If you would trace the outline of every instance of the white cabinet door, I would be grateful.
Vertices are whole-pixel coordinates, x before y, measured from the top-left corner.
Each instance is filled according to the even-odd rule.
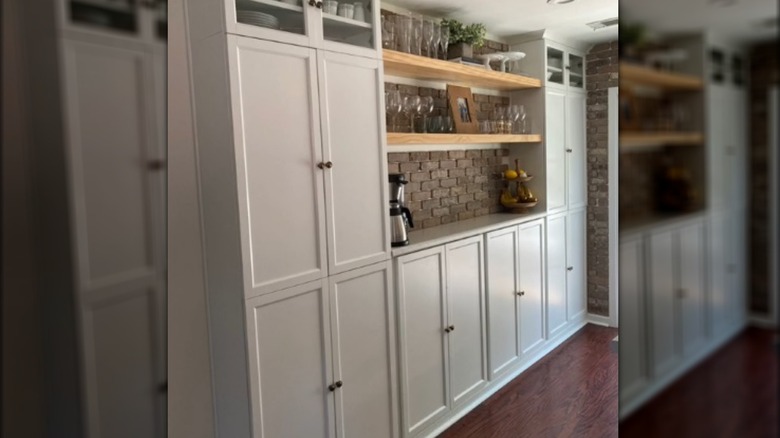
[[[621,321],[619,339],[619,377],[620,401],[625,403],[629,401],[643,390],[649,382],[647,355],[647,345],[645,309],[644,268],[644,247],[641,235],[628,239],[621,238],[619,253],[619,313]]]
[[[447,300],[449,309],[448,328],[450,383],[450,390],[453,406],[457,406],[482,387],[487,381],[485,357],[485,333],[483,280],[483,240],[481,235],[446,245]]]
[[[729,230],[727,214],[722,212],[710,214],[709,235],[708,244],[710,269],[709,293],[709,311],[710,333],[716,339],[720,339],[727,334],[731,325],[732,303],[729,279],[729,253],[730,249],[728,236]]]
[[[322,161],[319,126],[318,88],[316,80],[316,58],[314,50],[228,35],[236,162],[236,172],[246,293],[249,297],[325,277],[327,273],[326,236],[322,171],[316,165]]]
[[[586,248],[586,210],[582,209],[574,212],[569,212],[566,221],[567,226],[566,243],[567,278],[566,282],[567,294],[567,322],[582,319],[587,309]]]
[[[681,310],[680,315],[683,355],[689,355],[694,354],[703,347],[706,340],[705,311],[705,265],[704,228],[702,223],[698,222],[685,226],[678,230],[677,238],[679,242],[679,286]]]
[[[394,301],[392,292],[389,261],[330,277],[330,311],[332,326],[334,376],[332,380],[343,382],[343,386],[334,392],[336,397],[337,433],[338,438],[353,437],[365,437],[390,438],[398,436],[395,361]]]
[[[675,233],[668,230],[653,233],[649,238],[650,271],[648,278],[648,292],[651,314],[651,321],[653,374],[656,378],[665,374],[676,366],[680,358],[677,336],[678,330],[677,316],[678,312],[678,294],[676,289],[675,272],[677,263]]]
[[[567,321],[567,288],[566,238],[567,228],[565,215],[560,215],[547,219],[546,234],[547,262],[547,334],[548,338],[553,336],[565,326]]]
[[[325,169],[326,208],[328,219],[328,245],[329,271],[330,275],[388,259],[390,249],[387,207],[386,160],[382,140],[384,114],[379,93],[383,86],[380,61],[323,51],[319,53],[319,79],[324,159],[325,163],[332,163],[332,167]]]
[[[586,155],[586,98],[585,94],[575,93],[570,93],[566,95],[565,112],[565,117],[567,164],[566,182],[567,188],[567,199],[568,209],[583,208],[587,203]]]
[[[407,255],[398,258],[396,264],[399,318],[401,385],[404,433],[414,434],[446,413],[450,407],[449,376],[447,359],[448,349],[445,330],[447,322],[447,314],[444,250],[443,246]]]
[[[288,437],[335,437],[333,398],[328,386],[332,383],[330,336],[330,319],[327,286],[323,279],[283,291],[252,298],[247,301],[247,323],[248,357],[250,368],[250,385],[254,436],[261,438]]]
[[[486,275],[488,326],[488,345],[490,378],[494,379],[499,374],[513,368],[520,358],[517,296],[519,280],[518,275],[518,227],[511,227],[486,234]]]
[[[162,150],[160,126],[156,124],[155,67],[152,55],[131,45],[125,48],[65,39],[62,47],[63,79],[69,183],[73,240],[77,270],[75,274],[77,315],[79,319],[86,416],[85,429],[90,436],[161,436],[164,432],[164,412],[159,411],[158,388],[165,380],[165,335],[164,330],[165,280],[164,175],[150,164],[159,158]]]
[[[543,219],[519,225],[519,287],[520,295],[519,302],[520,350],[522,354],[527,354],[544,342],[544,280],[545,276],[544,253],[544,244],[545,232]]]
[[[567,205],[566,192],[567,184],[566,155],[566,95],[556,91],[547,91],[546,95],[545,116],[545,138],[547,178],[547,207],[549,212],[565,209]]]

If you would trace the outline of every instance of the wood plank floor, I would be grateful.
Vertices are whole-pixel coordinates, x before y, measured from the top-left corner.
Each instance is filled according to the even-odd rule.
[[[737,437],[744,438],[775,437],[779,436],[778,373],[780,369],[780,351],[777,331],[749,328],[710,357],[681,378],[639,410],[621,422],[619,427],[621,438],[666,437]]]
[[[461,437],[499,438],[535,437],[616,437],[618,433],[618,354],[611,349],[610,342],[617,334],[617,329],[588,324],[564,343],[473,410],[439,436],[450,438]]]

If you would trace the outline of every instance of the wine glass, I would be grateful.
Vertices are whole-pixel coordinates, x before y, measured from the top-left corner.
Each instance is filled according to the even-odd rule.
[[[408,95],[403,98],[403,112],[409,117],[410,123],[410,132],[415,132],[414,127],[414,116],[420,113],[421,103],[420,96],[414,95],[415,96]]]
[[[422,45],[425,49],[425,55],[431,58],[431,44],[433,40],[434,23],[432,19],[424,16],[422,25],[423,33]]]
[[[391,128],[392,132],[396,132],[397,127],[396,120],[398,115],[402,112],[403,106],[403,101],[400,94],[400,90],[390,90],[385,93],[385,102],[386,110],[388,114],[391,118]]]
[[[517,129],[520,134],[525,134],[529,133],[529,129],[527,115],[525,110],[524,105],[517,105],[517,111],[519,115],[517,125]]]
[[[447,59],[448,50],[448,46],[450,38],[450,30],[448,25],[442,23],[441,27],[440,38],[440,44],[442,49],[443,59]]]
[[[441,41],[441,25],[438,21],[433,21],[433,36],[430,47],[429,54],[430,58],[438,59],[438,51],[439,45]]]
[[[410,14],[412,23],[411,36],[411,48],[410,53],[417,55],[421,55],[421,46],[423,39],[423,16],[416,14]]]
[[[427,132],[427,119],[429,114],[431,114],[434,108],[434,101],[432,96],[426,96],[421,98],[420,112],[421,112],[423,119],[423,132]]]
[[[509,106],[507,114],[508,118],[511,123],[509,130],[508,128],[509,133],[516,133],[519,127],[518,122],[520,116],[519,105],[515,104]]]

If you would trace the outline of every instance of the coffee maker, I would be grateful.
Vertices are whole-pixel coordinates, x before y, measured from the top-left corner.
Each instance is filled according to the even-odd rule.
[[[408,182],[404,174],[389,174],[390,204],[391,243],[391,247],[397,247],[404,246],[409,244],[407,228],[414,228],[411,212],[405,205],[404,198],[404,187]]]

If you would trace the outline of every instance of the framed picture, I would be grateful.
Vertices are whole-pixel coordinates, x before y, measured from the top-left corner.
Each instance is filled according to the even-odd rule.
[[[452,117],[454,121],[456,133],[478,133],[477,110],[470,88],[450,85],[448,83],[447,88],[449,103],[452,113]]]

